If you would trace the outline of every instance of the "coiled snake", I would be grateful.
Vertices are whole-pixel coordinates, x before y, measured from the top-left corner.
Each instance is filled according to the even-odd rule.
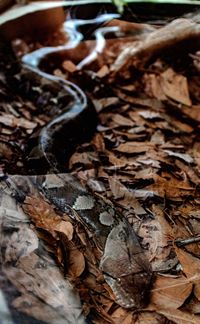
[[[36,134],[30,138],[27,151],[27,162],[29,166],[35,174],[46,174],[42,177],[36,176],[34,178],[35,183],[47,198],[62,211],[66,211],[66,206],[70,206],[79,216],[81,223],[88,228],[93,235],[93,239],[95,243],[101,249],[102,254],[99,266],[103,273],[106,281],[113,291],[116,297],[116,302],[123,307],[130,308],[142,308],[147,302],[152,276],[151,266],[146,258],[135,233],[126,219],[121,215],[118,212],[111,203],[98,196],[87,191],[78,181],[66,174],[59,175],[64,171],[64,163],[73,151],[76,144],[88,139],[94,132],[97,124],[97,118],[95,110],[92,103],[78,86],[70,82],[43,72],[38,66],[31,66],[19,63],[17,72],[8,80],[8,84],[12,84],[12,89],[22,96],[28,96],[36,106],[38,98],[36,89],[43,93],[50,93],[51,95],[46,99],[48,105],[55,106],[58,112],[56,116]]]

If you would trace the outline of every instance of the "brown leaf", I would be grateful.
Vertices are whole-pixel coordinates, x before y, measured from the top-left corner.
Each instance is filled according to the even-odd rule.
[[[109,70],[109,69],[107,65],[103,65],[97,72],[97,76],[100,78],[102,78],[106,76],[107,74],[108,76]]]
[[[69,256],[68,260],[69,264],[69,268],[68,275],[72,278],[74,279],[79,277],[83,272],[85,268],[85,259],[82,253],[77,249],[73,249],[69,251]]]
[[[200,142],[196,141],[194,144],[194,145],[192,149],[192,153],[194,157],[195,161],[195,162],[200,169]]]
[[[34,129],[37,125],[36,123],[29,121],[26,119],[21,117],[21,118],[14,117],[13,115],[9,114],[5,114],[2,116],[0,116],[0,123],[2,123],[2,124],[13,128],[18,127],[24,128],[27,129]]]
[[[120,144],[116,149],[117,151],[122,153],[133,154],[138,154],[146,152],[154,147],[154,144],[153,144],[149,142],[126,142],[128,143]]]
[[[179,167],[182,172],[186,172],[185,173],[190,180],[190,181],[194,183],[192,184],[199,185],[200,183],[200,179],[197,173],[194,169],[189,166],[191,165],[186,165],[186,164],[182,162],[177,159],[175,162],[175,164]]]
[[[192,156],[186,153],[180,153],[169,150],[164,150],[164,152],[168,154],[170,156],[176,157],[182,160],[183,160],[188,163],[193,163],[193,158],[191,157]]]
[[[112,152],[109,152],[108,156],[109,160],[110,163],[114,165],[115,168],[125,167],[126,166],[128,162],[127,159],[123,158],[124,157],[120,158],[116,157]]]
[[[35,223],[36,227],[42,228],[43,229],[49,232],[52,236],[56,238],[57,236],[56,231],[62,232],[62,233],[66,234],[69,239],[71,238],[73,234],[73,230],[72,225],[68,222],[63,221],[61,217],[57,214],[51,205],[43,199],[41,197],[27,196],[24,202],[22,207],[25,213],[28,214],[32,221]]]
[[[189,95],[187,79],[183,75],[175,73],[175,71],[171,68],[169,68],[160,75],[160,80],[162,89],[165,95],[170,98],[185,105],[190,106],[192,105]]]
[[[190,107],[182,107],[181,110],[185,115],[192,119],[196,122],[200,122],[200,105],[193,105],[193,106],[189,108]]]
[[[94,162],[97,158],[95,151],[94,153],[89,152],[91,153],[85,152],[81,153],[75,152],[71,157],[69,163],[69,167],[70,169],[74,167],[76,164],[81,165],[79,164],[85,165],[85,167],[89,168],[93,167],[93,160]]]
[[[166,324],[166,318],[164,316],[152,311],[149,311],[145,310],[147,311],[135,313],[134,316],[134,322],[131,323],[134,324],[132,323],[136,324]]]
[[[152,191],[157,195],[164,198],[166,196],[169,198],[176,198],[181,197],[185,195],[187,195],[195,191],[195,188],[191,187],[190,184],[185,181],[181,181],[176,179],[176,178],[169,174],[167,176],[163,177],[161,177],[157,175],[154,176],[154,179],[155,183],[145,188],[148,189],[146,190]]]
[[[177,248],[175,248],[178,258],[183,268],[183,271],[187,277],[190,282],[194,283],[194,293],[198,300],[200,300],[200,262],[199,258],[196,258],[194,257],[190,254],[181,249]]]
[[[161,86],[161,84],[159,78],[154,74],[145,74],[144,78],[146,89],[145,88],[146,93],[147,93],[156,98],[159,100],[166,100],[167,98]]]
[[[112,314],[112,318],[115,324],[132,324],[133,322],[133,316],[132,312],[130,312],[120,307],[118,307]]]
[[[112,121],[118,125],[121,126],[133,126],[134,124],[132,120],[125,117],[119,114],[114,114],[112,118]]]
[[[92,141],[92,142],[98,151],[98,152],[105,151],[105,144],[103,135],[101,133],[97,133],[97,135],[96,133]]]
[[[0,144],[0,156],[3,157],[5,158],[3,159],[8,159],[8,161],[12,159],[13,157],[14,151],[13,153],[12,147],[9,146],[8,143],[4,142],[1,141]]]
[[[122,183],[113,177],[111,178],[109,178],[109,182],[110,188],[114,197],[114,199],[120,199],[119,204],[123,206],[128,209],[133,208],[134,211],[136,215],[142,215],[146,214],[146,212],[139,202],[134,196],[134,194],[127,189]]]
[[[71,61],[69,60],[67,60],[62,63],[62,67],[68,72],[72,73],[76,71],[76,69],[77,69],[75,64]]]
[[[97,111],[97,112],[101,112],[104,109],[112,105],[115,105],[119,103],[119,98],[115,97],[106,97],[108,98],[97,99],[99,100],[95,99],[93,101],[94,105]]]
[[[73,227],[71,223],[66,221],[60,221],[60,223],[59,223],[55,226],[55,230],[64,234],[65,234],[69,241],[72,240],[73,234]]]
[[[152,290],[151,291],[151,303],[158,306],[159,308],[166,307],[172,309],[176,309],[183,305],[185,301],[189,296],[192,290],[193,286],[193,284],[183,277],[179,278],[175,278],[158,276],[157,277]]]
[[[163,315],[168,319],[172,321],[177,324],[186,324],[190,323],[191,324],[195,324],[200,323],[200,316],[191,314],[189,312],[185,312],[178,309],[171,309],[167,307],[165,308],[157,309],[157,311],[158,313]]]

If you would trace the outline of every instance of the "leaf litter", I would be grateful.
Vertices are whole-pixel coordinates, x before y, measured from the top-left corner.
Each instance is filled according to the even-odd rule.
[[[152,27],[145,33],[146,27],[142,26],[144,32],[135,39],[108,41],[103,54],[81,71],[76,71],[76,51],[74,51],[74,60],[66,54],[62,63],[55,68],[55,72],[79,81],[92,98],[99,114],[98,132],[90,143],[79,147],[69,162],[70,171],[74,174],[92,190],[113,201],[118,209],[129,221],[138,235],[145,253],[151,262],[155,275],[148,306],[143,310],[125,310],[118,306],[98,267],[99,252],[92,239],[91,233],[69,215],[59,211],[38,192],[31,192],[20,209],[12,197],[3,190],[1,194],[1,222],[3,226],[3,273],[20,295],[12,300],[12,308],[44,322],[58,323],[83,321],[81,312],[95,323],[196,323],[200,322],[199,252],[199,241],[184,245],[184,240],[193,239],[199,236],[199,214],[200,206],[199,183],[199,160],[200,156],[199,131],[200,87],[196,48],[191,48],[188,39],[200,37],[198,14],[196,17],[176,20],[163,27],[157,28]],[[21,155],[26,139],[35,128],[45,124],[49,117],[44,111],[38,111],[29,101],[23,102],[10,91],[6,95],[11,102],[3,101],[0,119],[1,128],[0,143],[0,151],[2,155],[1,168],[11,174],[25,174]],[[180,49],[178,56],[167,50],[178,45]],[[14,102],[15,116],[11,112],[9,105]],[[138,25],[133,24],[128,27],[134,30]],[[14,164],[10,163],[13,156],[17,162]],[[181,238],[183,246],[176,244]],[[91,46],[90,41],[86,41],[85,46]],[[187,49],[182,54],[182,45]],[[73,311],[71,305],[77,305]],[[6,230],[12,228],[11,234]],[[72,289],[71,283],[77,290]],[[115,52],[117,45],[119,50]]]

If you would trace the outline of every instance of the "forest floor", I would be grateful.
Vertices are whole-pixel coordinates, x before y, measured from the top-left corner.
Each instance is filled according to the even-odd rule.
[[[99,115],[99,121],[96,133],[90,142],[79,146],[70,159],[68,169],[72,174],[77,176],[90,190],[111,200],[132,225],[151,264],[154,276],[147,306],[143,309],[131,310],[125,309],[116,304],[114,296],[98,267],[99,254],[93,243],[89,231],[66,215],[61,215],[49,202],[37,196],[28,197],[22,207],[17,206],[11,196],[7,192],[1,191],[1,239],[3,268],[0,278],[1,286],[10,302],[13,318],[27,320],[22,313],[28,316],[28,323],[59,323],[72,322],[70,312],[75,314],[78,323],[85,320],[79,316],[81,312],[93,323],[118,323],[122,324],[141,323],[200,323],[200,158],[200,51],[200,15],[176,20],[163,27],[128,23],[116,20],[111,23],[120,27],[126,37],[108,38],[103,53],[97,55],[96,59],[79,70],[75,67],[94,46],[95,40],[83,41],[78,48],[68,51],[57,60],[51,63],[51,73],[77,82],[92,100]],[[8,89],[1,75],[0,102],[0,142],[1,170],[9,174],[26,174],[22,153],[27,139],[35,130],[45,125],[51,117],[45,107],[38,109],[31,102],[13,94],[12,89]],[[27,43],[23,40],[11,44],[18,57],[28,51],[56,41],[59,33],[42,43]],[[76,289],[82,303],[81,307],[76,296],[67,295],[69,288],[66,282],[63,268],[67,264],[66,276]],[[54,229],[59,223],[59,235]],[[40,94],[41,102],[46,99]],[[42,217],[45,213],[45,223]],[[67,298],[73,301],[68,303]]]

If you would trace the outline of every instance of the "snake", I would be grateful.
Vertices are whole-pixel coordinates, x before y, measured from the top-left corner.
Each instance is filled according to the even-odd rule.
[[[36,57],[33,52],[17,63],[17,67],[10,69],[12,72],[7,73],[7,83],[11,88],[13,92],[31,101],[36,106],[43,104],[51,111],[52,119],[38,131],[31,135],[27,142],[25,153],[26,164],[33,174],[34,183],[50,202],[64,213],[70,209],[78,215],[80,223],[92,233],[92,239],[101,252],[101,257],[99,263],[99,268],[103,273],[105,280],[112,290],[116,301],[121,307],[140,309],[147,305],[153,274],[150,263],[140,243],[137,235],[128,221],[115,207],[111,201],[106,200],[98,194],[91,192],[82,185],[76,177],[67,174],[66,163],[79,143],[89,140],[95,132],[98,121],[98,117],[92,101],[78,85],[62,78],[43,71],[38,63],[30,64]],[[40,60],[46,57],[40,55]],[[43,102],[39,102],[42,96]]]

